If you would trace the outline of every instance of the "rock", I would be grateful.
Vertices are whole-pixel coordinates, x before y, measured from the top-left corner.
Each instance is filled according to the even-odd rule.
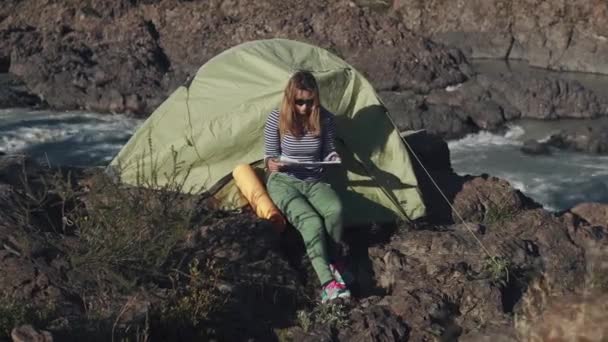
[[[539,205],[535,203],[530,199],[526,197],[518,190],[513,189],[507,181],[494,177],[476,177],[471,180],[464,183],[461,189],[454,198],[453,203],[453,216],[454,222],[460,222],[462,218],[466,222],[486,222],[491,221],[498,217],[503,216],[506,218],[512,218],[518,212],[525,209],[539,207]]]
[[[416,155],[411,157],[411,162],[419,167],[419,163],[422,163],[427,170],[452,172],[452,169],[450,159],[450,152],[446,141],[435,135],[422,131],[408,132],[406,131],[401,134],[403,138],[407,143],[410,149],[410,153],[415,153]]]
[[[608,245],[608,229],[605,225],[595,225],[586,221],[581,220],[580,216],[569,211],[564,213],[560,217],[568,227],[568,231],[571,238],[576,244],[586,249],[586,252],[593,254],[599,254],[596,252],[602,252],[602,248]]]
[[[357,310],[350,315],[350,322],[349,329],[343,329],[338,336],[338,341],[354,341],[358,342],[371,341],[381,341],[385,342],[394,341],[404,341],[408,339],[409,329],[403,320],[385,307],[376,305],[362,310]]]
[[[523,145],[520,149],[523,153],[533,155],[549,155],[551,152],[548,146],[535,140],[526,140],[523,144]]]
[[[42,102],[36,95],[32,94],[22,81],[21,81],[16,77],[10,74],[4,74],[0,73],[0,108],[25,107],[35,107],[42,106]]]
[[[550,292],[550,289],[545,286],[539,286],[535,281],[522,300],[522,311],[517,315],[516,328],[520,339],[527,341],[572,341],[577,340],[602,341],[608,338],[608,318],[605,313],[608,309],[608,292],[591,291],[581,294],[568,294],[560,296]]]
[[[551,136],[547,142],[547,144],[557,148],[582,152],[597,154],[608,154],[608,120],[603,123],[596,126],[588,126],[586,131],[562,131]]]
[[[427,104],[423,97],[410,92],[380,92],[383,102],[386,106],[395,124],[400,131],[417,130],[425,130],[429,133],[447,139],[458,138],[470,133],[477,132],[479,128],[472,122],[466,119],[466,115],[457,107],[452,107],[442,104]]]
[[[319,341],[320,342],[330,342],[334,341],[331,331],[329,327],[325,327],[321,328],[318,328],[313,331],[305,332],[301,329],[295,329],[291,337],[292,337],[294,341],[313,342]]]
[[[38,331],[30,325],[23,325],[15,328],[11,332],[11,337],[13,342],[53,342],[53,338],[50,332],[42,330],[43,331]]]
[[[511,72],[498,74],[481,74],[476,77],[476,81],[492,94],[492,98],[502,107],[512,106],[520,113],[522,118],[543,119],[575,118],[579,119],[586,118],[593,118],[606,115],[606,100],[598,98],[595,92],[584,87],[578,81],[568,80],[550,76],[532,76],[519,73]]]
[[[379,89],[407,89],[424,92],[465,81],[470,68],[460,50],[446,47],[407,31],[398,19],[370,9],[351,5],[345,1],[327,3],[321,0],[302,2],[291,0],[278,3],[271,1],[249,2],[240,0],[229,5],[223,1],[187,2],[178,0],[137,2],[104,0],[94,3],[47,3],[43,11],[38,11],[40,4],[34,0],[26,0],[10,6],[0,24],[0,60],[4,60],[10,72],[21,78],[32,91],[57,109],[84,108],[99,111],[132,112],[142,115],[151,112],[178,86],[184,83],[204,63],[219,53],[233,46],[250,40],[283,37],[312,43],[328,49],[345,59],[365,75]],[[38,15],[30,16],[34,10]]]
[[[582,218],[589,223],[593,225],[602,226],[608,229],[608,204],[596,203],[582,203],[569,210],[573,213]]]
[[[429,133],[448,139],[457,139],[482,130],[496,132],[504,128],[507,122],[523,118],[550,120],[570,118],[583,119],[598,118],[589,121],[603,121],[607,116],[608,100],[597,96],[595,92],[582,86],[579,82],[541,73],[529,73],[507,70],[503,72],[489,72],[477,74],[464,83],[443,89],[433,89],[427,94],[420,94],[413,92],[405,92],[383,91],[379,93],[399,131],[424,129]],[[602,126],[596,126],[593,134],[578,138],[579,149],[592,150],[603,150],[607,140]],[[541,152],[545,148],[529,146],[531,152]]]
[[[504,326],[492,326],[482,330],[483,331],[477,331],[465,334],[458,339],[458,341],[467,342],[519,342],[517,335],[512,326],[508,325]]]
[[[569,239],[566,225],[551,215],[544,214],[542,209],[523,210],[517,214],[487,226],[485,233],[481,234],[464,229],[460,225],[442,230],[425,229],[411,230],[393,237],[387,245],[369,248],[369,256],[377,282],[387,293],[379,304],[386,305],[394,312],[403,318],[411,329],[410,340],[432,339],[434,335],[443,340],[455,340],[460,335],[468,336],[469,340],[483,341],[482,336],[503,336],[505,341],[513,341],[512,318],[509,313],[516,312],[529,282],[540,274],[547,279],[554,293],[572,293],[583,290],[584,285],[579,280],[586,275],[584,251]],[[493,265],[487,258],[484,249],[491,255],[500,256],[509,262],[510,280],[499,286],[486,270]],[[570,260],[565,265],[557,260]]]
[[[436,171],[430,170],[428,174],[421,168],[419,164],[414,162],[412,165],[417,178],[422,195],[427,211],[427,219],[430,223],[437,224],[447,224],[454,223],[453,215],[451,205],[455,196],[461,190],[463,183],[469,178],[460,176],[452,171]],[[444,200],[444,196],[448,197],[448,201]]]
[[[463,2],[454,2],[439,0],[427,1],[423,3],[413,0],[398,0],[393,2],[392,8],[402,17],[403,24],[410,30],[424,34],[437,41],[460,48],[468,57],[479,58],[522,59],[535,66],[559,70],[583,71],[608,74],[608,61],[605,57],[608,53],[608,4],[601,0],[581,0],[562,2],[557,0],[545,1],[535,1],[517,0],[506,2],[498,0],[475,0]]]

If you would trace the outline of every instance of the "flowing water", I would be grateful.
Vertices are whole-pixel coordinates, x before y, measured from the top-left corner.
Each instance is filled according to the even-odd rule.
[[[564,210],[582,202],[601,202],[608,203],[608,156],[600,156],[554,150],[550,155],[527,155],[521,152],[520,148],[524,141],[531,138],[541,139],[549,135],[556,123],[543,124],[542,122],[522,121],[511,124],[505,134],[495,134],[484,132],[469,135],[461,140],[448,142],[453,168],[459,174],[471,174],[476,175],[485,173],[508,180],[514,186],[549,210]]]
[[[127,141],[142,121],[121,115],[114,115],[79,112],[34,111],[26,109],[5,109],[0,111],[0,152],[17,152],[26,153],[37,159],[57,165],[97,166],[106,165]]]

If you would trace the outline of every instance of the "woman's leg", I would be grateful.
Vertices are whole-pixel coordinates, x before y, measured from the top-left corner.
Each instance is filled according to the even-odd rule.
[[[289,222],[296,227],[302,236],[309,257],[313,266],[322,286],[334,279],[329,268],[328,256],[326,246],[326,240],[323,220],[315,210],[308,202],[303,193],[304,182],[286,175],[278,174],[274,174],[270,176],[267,185],[267,189],[270,196],[273,201],[282,212],[286,215]]]
[[[342,204],[337,194],[327,183],[321,182],[309,183],[306,193],[309,202],[313,207],[323,218],[324,222],[324,226],[330,238],[328,242],[328,251],[330,259],[333,262],[340,258],[343,229],[343,221]]]

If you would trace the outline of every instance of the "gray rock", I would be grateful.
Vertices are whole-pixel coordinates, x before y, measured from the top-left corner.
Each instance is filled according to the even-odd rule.
[[[521,148],[520,148],[523,153],[533,155],[547,155],[551,153],[551,152],[548,146],[535,140],[526,140]]]
[[[15,328],[11,332],[11,337],[13,342],[53,342],[53,338],[50,332],[42,330],[43,331],[39,331],[30,325],[23,325]]]
[[[32,94],[23,82],[13,75],[5,73],[0,73],[0,108],[23,107],[30,107],[41,106],[42,104],[41,100],[36,95]]]
[[[484,88],[491,92],[497,103],[503,107],[512,106],[520,113],[522,118],[545,119],[574,118],[593,118],[605,115],[605,99],[599,99],[594,92],[586,88],[576,81],[547,76],[541,77],[532,77],[528,75],[515,73],[505,73],[498,75],[479,75],[476,79]]]
[[[577,215],[593,225],[602,226],[608,229],[608,204],[596,203],[582,203],[569,210],[573,213]]]
[[[585,131],[562,131],[551,136],[547,142],[547,144],[558,148],[563,149],[596,154],[608,154],[608,124],[593,126],[588,126]]]

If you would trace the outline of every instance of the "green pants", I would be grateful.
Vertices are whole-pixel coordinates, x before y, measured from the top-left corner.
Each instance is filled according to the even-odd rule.
[[[272,173],[269,177],[267,183],[267,190],[272,200],[286,216],[288,220],[301,233],[309,258],[322,285],[334,279],[329,269],[329,262],[338,257],[338,250],[341,242],[343,229],[342,222],[342,205],[336,193],[328,184],[321,181],[303,181],[291,176],[280,173]]]

